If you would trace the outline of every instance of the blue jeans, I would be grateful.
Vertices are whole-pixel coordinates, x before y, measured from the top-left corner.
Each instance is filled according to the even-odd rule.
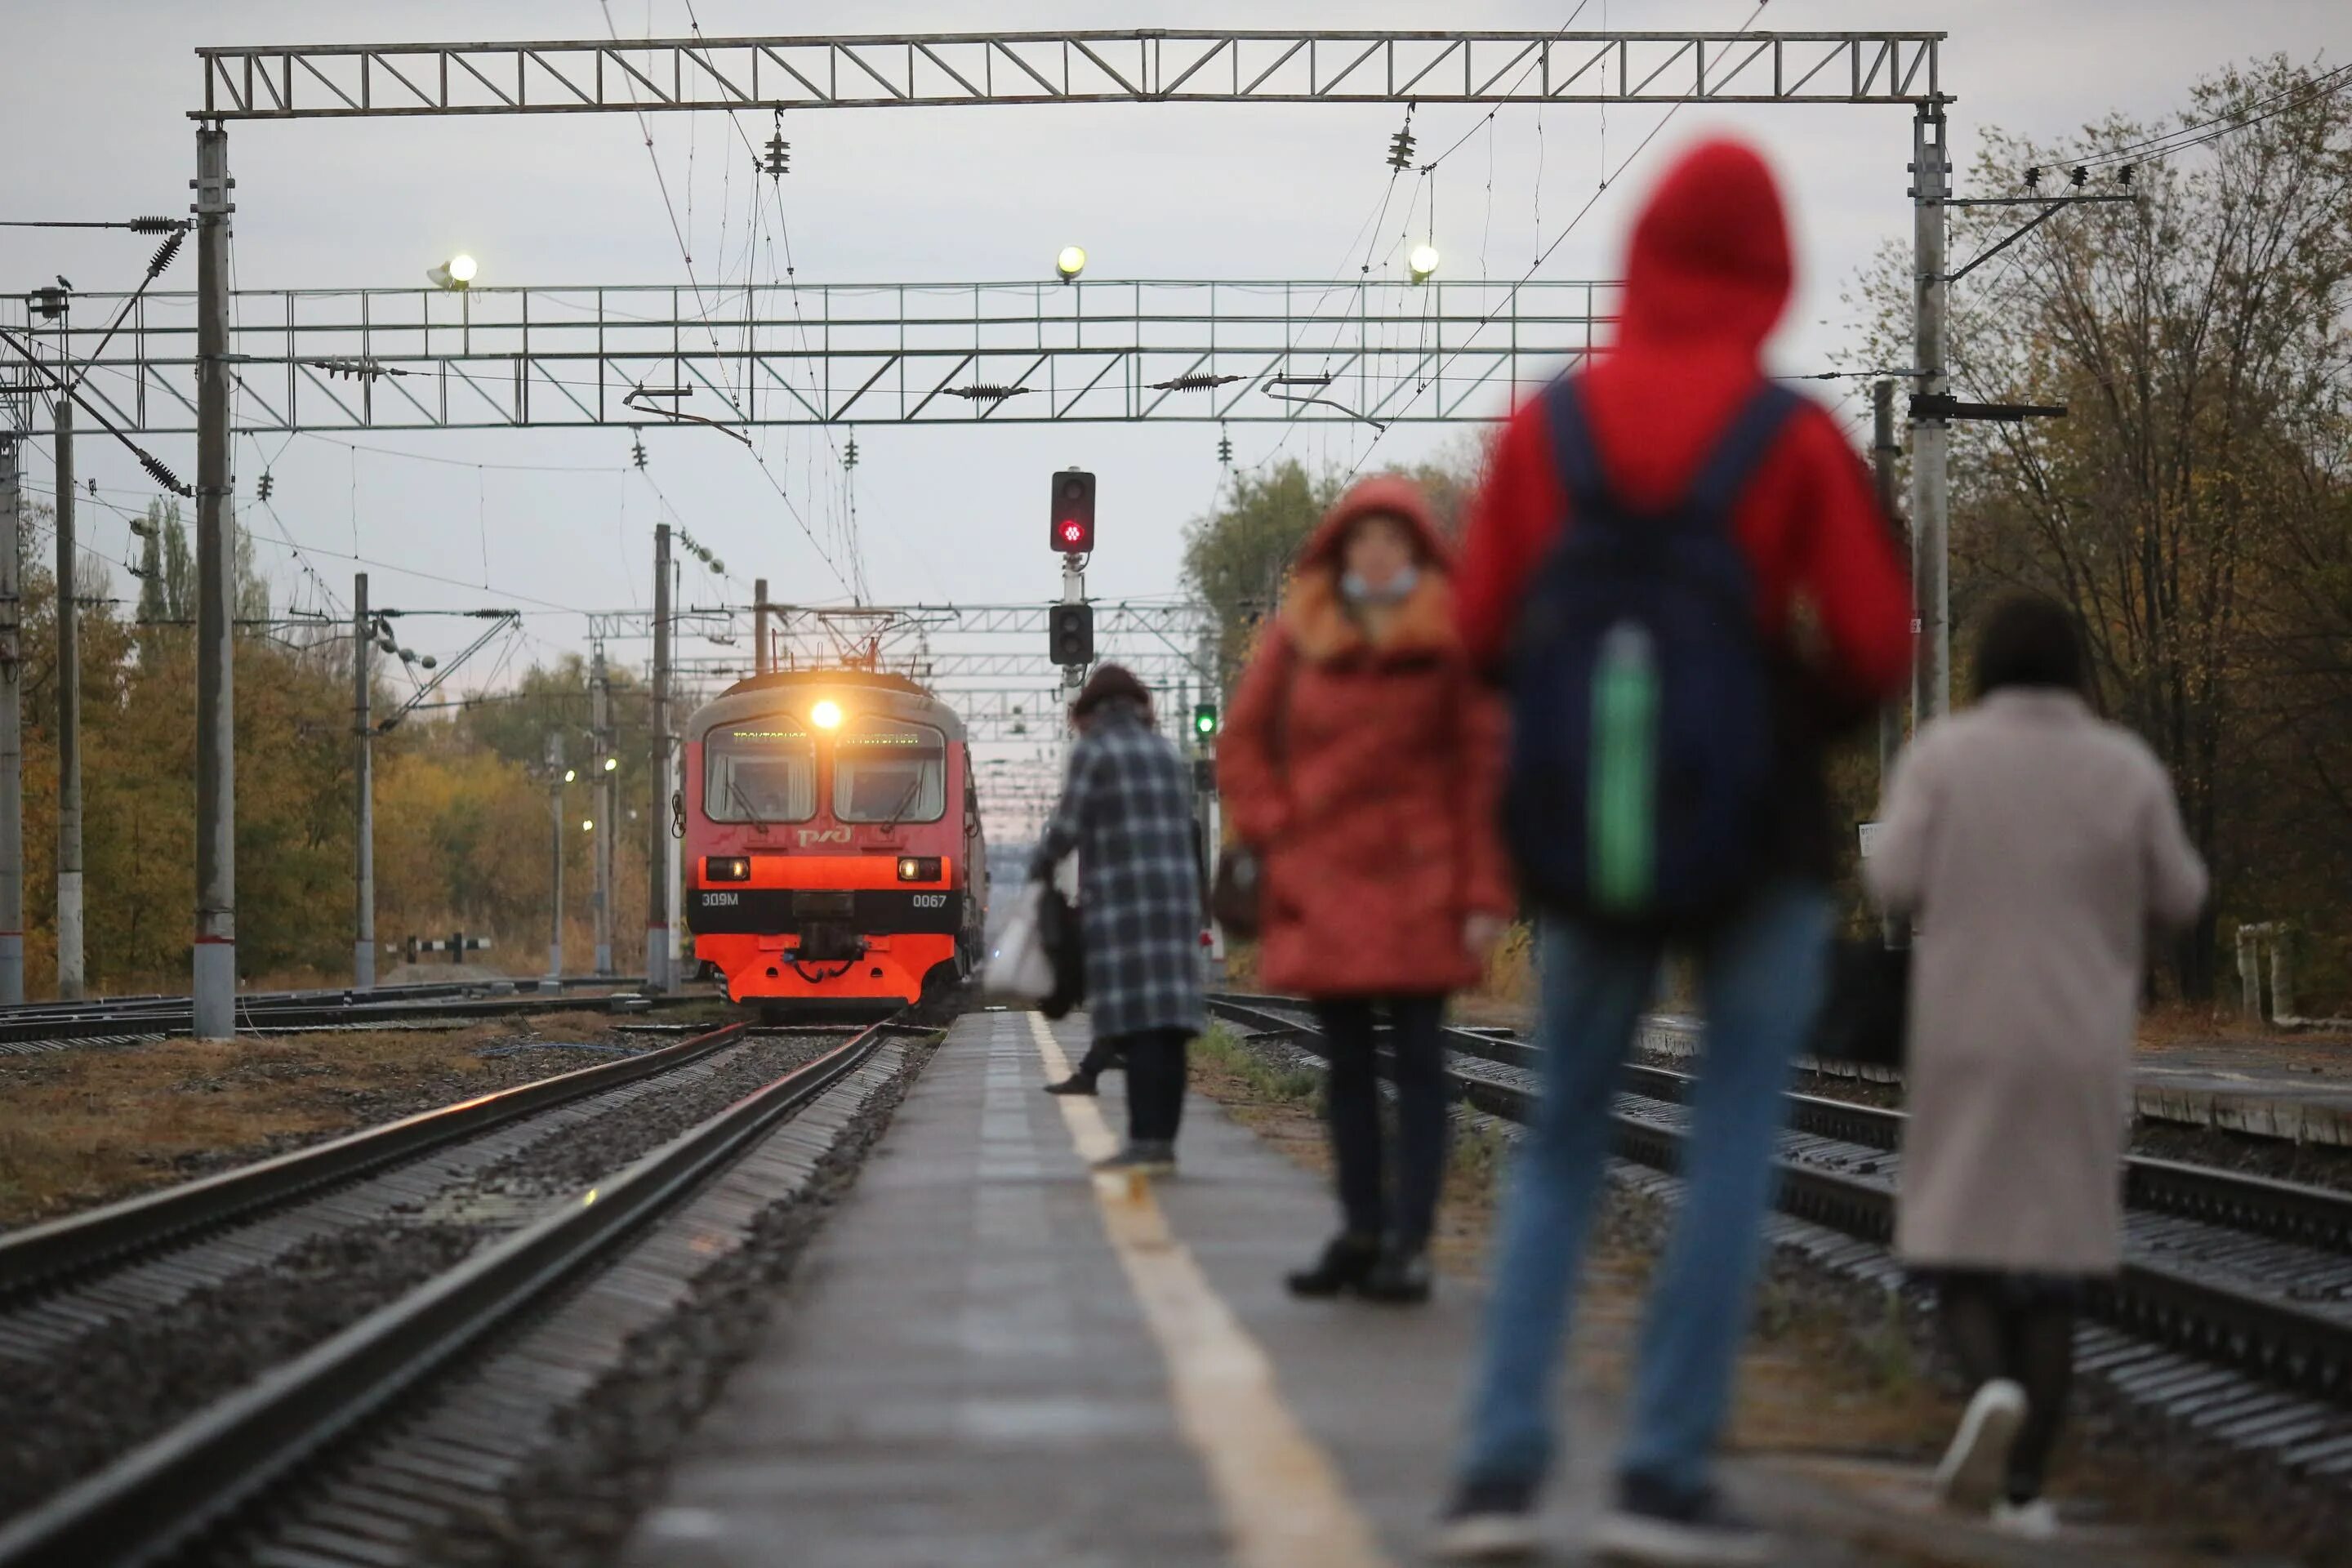
[[[1821,1001],[1832,910],[1826,890],[1802,883],[1774,885],[1697,949],[1707,1037],[1684,1157],[1685,1194],[1648,1304],[1620,1470],[1681,1494],[1704,1489],[1747,1321],[1790,1065],[1811,1030]],[[1570,1321],[1570,1294],[1611,1142],[1611,1115],[1621,1064],[1654,985],[1664,949],[1659,942],[1548,921],[1540,933],[1541,990],[1538,1031],[1545,1079],[1539,1110],[1517,1157],[1500,1226],[1499,1252],[1459,1465],[1465,1482],[1536,1482],[1551,1463],[1555,1374]]]

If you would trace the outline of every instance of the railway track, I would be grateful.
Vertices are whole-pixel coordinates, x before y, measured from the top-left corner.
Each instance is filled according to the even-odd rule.
[[[2080,1363],[2136,1398],[2145,1396],[2229,1445],[2268,1453],[2294,1472],[2336,1478],[2352,1472],[2352,1194],[2175,1162],[2133,1157],[2127,1161],[2126,1267],[2093,1291]],[[1891,1282],[1900,1272],[1883,1250],[1892,1236],[1903,1112],[1792,1092],[1780,1151],[1779,1207],[1785,1217],[1848,1239],[1838,1263]],[[1448,1029],[1449,1072],[1466,1103],[1511,1122],[1525,1124],[1537,1103],[1538,1049],[1492,1032]],[[1629,1063],[1614,1114],[1617,1153],[1642,1167],[1671,1173],[1678,1162],[1692,1074]],[[1289,999],[1227,994],[1212,997],[1212,1012],[1265,1039],[1280,1039],[1319,1054],[1321,1042],[1306,1005]]]
[[[541,1308],[560,1318],[563,1295],[593,1299],[598,1265],[649,1245],[679,1279],[707,1260],[732,1219],[744,1228],[754,1210],[711,1179],[886,1053],[901,1026],[888,1020],[856,1033],[764,1031],[736,1024],[635,1056],[464,1103],[0,1238],[0,1564],[146,1563],[255,1522],[239,1510],[331,1443],[350,1447],[372,1412],[416,1398],[440,1374]],[[604,1308],[612,1346],[658,1297],[639,1272]],[[717,1202],[682,1242],[663,1221]],[[362,1547],[348,1561],[381,1561]]]
[[[610,978],[419,984],[357,990],[306,990],[248,994],[237,999],[237,1026],[246,1030],[382,1027],[465,1018],[519,1016],[598,1007],[634,1010],[654,1005],[654,1000],[621,988],[636,984],[631,979]],[[39,1053],[80,1046],[144,1042],[186,1034],[193,1028],[189,999],[184,995],[141,995],[70,1003],[26,1003],[0,1008],[0,1056]]]

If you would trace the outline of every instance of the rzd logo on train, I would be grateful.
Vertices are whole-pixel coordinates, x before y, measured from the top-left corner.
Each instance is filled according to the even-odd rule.
[[[848,844],[852,841],[852,831],[846,826],[827,829],[814,828],[803,828],[798,830],[799,846],[803,847],[829,843]]]

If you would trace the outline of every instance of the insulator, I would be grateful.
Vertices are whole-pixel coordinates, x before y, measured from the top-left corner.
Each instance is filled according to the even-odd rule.
[[[1415,149],[1415,139],[1409,129],[1401,129],[1392,135],[1391,147],[1387,159],[1388,166],[1401,171],[1411,167]]]
[[[147,275],[151,279],[159,276],[170,266],[181,248],[185,239],[185,230],[175,229],[160,244],[148,265]]]
[[[142,451],[138,455],[143,470],[161,487],[175,494],[184,497],[193,496],[193,491],[180,481],[174,473],[161,461],[147,452]]]
[[[418,661],[423,668],[426,670],[432,670],[437,667],[437,658],[434,656],[426,655]]]
[[[131,232],[142,234],[157,234],[184,232],[187,225],[182,220],[163,216],[149,216],[131,219],[128,226]]]
[[[714,557],[709,560],[711,570],[716,574],[724,575],[726,569],[723,560]]]

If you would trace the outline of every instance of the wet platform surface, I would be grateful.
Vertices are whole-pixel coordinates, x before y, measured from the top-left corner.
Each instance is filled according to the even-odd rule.
[[[1083,1048],[1083,1018],[1053,1027],[1028,1014],[986,1012],[962,1017],[917,1083],[858,1182],[813,1246],[756,1353],[737,1371],[679,1457],[663,1502],[644,1515],[621,1560],[635,1568],[880,1568],[884,1565],[1368,1564],[1419,1563],[1443,1486],[1477,1310],[1473,1287],[1451,1280],[1420,1310],[1291,1300],[1280,1282],[1328,1234],[1332,1214],[1321,1184],[1196,1094],[1187,1105],[1181,1178],[1150,1184],[1097,1184],[1086,1165],[1103,1122],[1039,1091],[1053,1056]],[[1732,1491],[1782,1531],[1792,1566],[1931,1562],[2025,1563],[2126,1561],[2116,1546],[2032,1547],[1919,1516],[1916,1468],[1732,1461],[1725,1474]],[[1610,1438],[1599,1402],[1579,1393],[1563,1397],[1569,1464],[1546,1498],[1545,1531],[1566,1563],[1601,1500]],[[1124,1125],[1114,1074],[1098,1110],[1112,1129]]]

